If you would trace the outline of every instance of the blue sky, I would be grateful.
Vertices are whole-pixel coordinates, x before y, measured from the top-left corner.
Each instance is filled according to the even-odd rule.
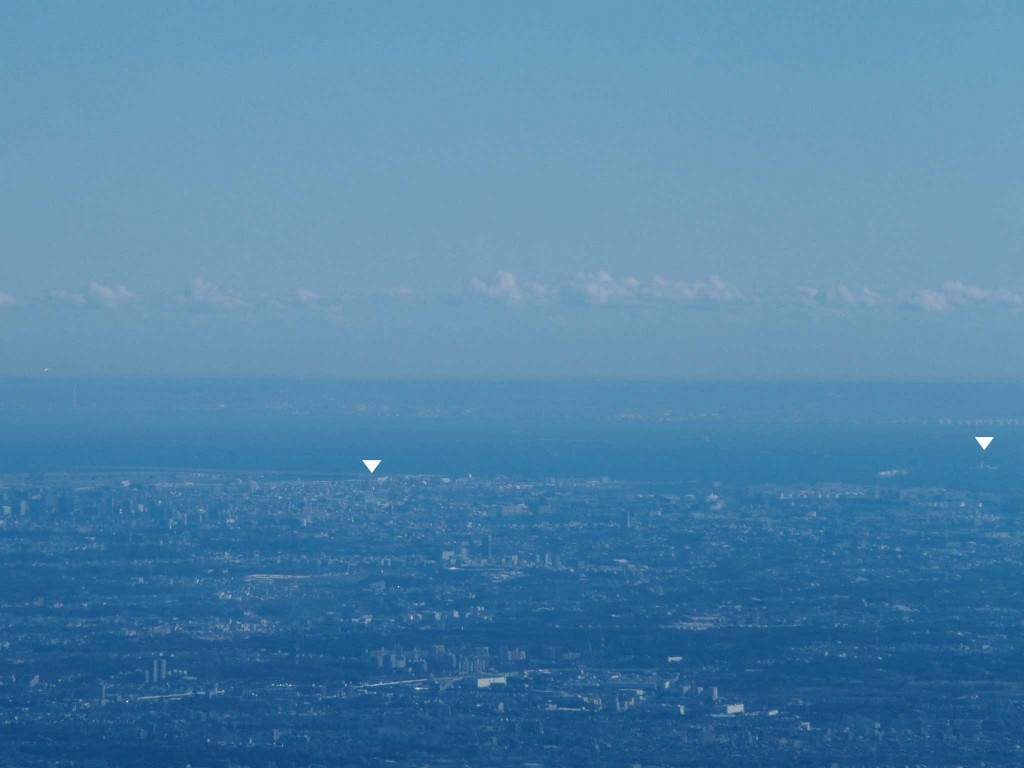
[[[11,4],[0,22],[0,177],[0,375],[276,375],[401,378],[1024,379],[1024,358],[1012,350],[1024,327],[1024,56],[1024,8],[1000,3],[586,4]]]

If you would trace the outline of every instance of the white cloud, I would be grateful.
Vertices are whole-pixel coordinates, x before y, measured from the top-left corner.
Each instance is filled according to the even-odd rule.
[[[959,281],[948,281],[942,285],[942,291],[953,304],[962,305],[974,303],[987,303],[1017,307],[1024,306],[1024,296],[1021,292],[1003,288],[999,288],[991,290],[965,284]]]
[[[348,319],[343,313],[343,307],[337,303],[327,303],[324,296],[310,289],[300,287],[294,291],[295,298],[301,306],[307,308],[311,311],[322,316],[332,323],[338,325],[347,323]]]
[[[532,303],[543,303],[552,299],[557,295],[557,290],[538,282],[534,282],[521,286],[518,279],[514,274],[498,269],[494,281],[487,281],[474,277],[470,282],[470,286],[473,292],[479,295],[500,300],[508,304],[513,305]]]
[[[409,301],[413,300],[415,296],[413,290],[404,286],[399,286],[387,289],[386,294],[390,297],[402,301]]]
[[[671,302],[686,302],[699,301],[728,302],[743,299],[745,295],[738,288],[727,283],[716,274],[705,280],[691,282],[680,280],[670,280],[657,275],[648,283],[633,277],[616,278],[606,271],[600,271],[594,274],[578,275],[570,286],[592,303],[602,305],[619,303],[632,304],[643,300]]]
[[[138,297],[130,290],[123,285],[113,286],[107,286],[93,281],[88,287],[88,291],[91,298],[96,303],[109,308],[115,308],[131,302],[137,301]]]
[[[491,278],[472,278],[469,283],[470,293],[511,306],[549,305],[562,297],[597,306],[635,306],[669,304],[722,304],[755,302],[763,306],[796,304],[844,313],[877,309],[913,308],[934,314],[969,308],[997,310],[1024,311],[1024,291],[1008,288],[986,288],[960,281],[947,281],[936,287],[892,289],[886,292],[841,284],[823,287],[741,289],[716,275],[689,281],[656,275],[649,279],[614,275],[605,270],[578,274],[574,279],[555,284],[524,280],[512,272],[498,269]],[[191,279],[187,293],[177,296],[177,303],[203,305],[229,310],[245,307],[283,311],[308,311],[336,323],[349,322],[342,309],[349,309],[348,303],[303,285],[278,296],[254,296],[244,300],[239,293],[202,278]],[[94,281],[81,290],[54,289],[50,294],[53,299],[75,307],[118,308],[140,303],[140,296],[122,284],[105,284]],[[410,303],[418,296],[413,289],[400,285],[383,290],[384,296]],[[11,294],[0,291],[0,308],[20,303]]]
[[[520,303],[522,296],[516,276],[510,273],[498,270],[496,282],[490,283],[475,277],[471,280],[471,288],[479,295],[501,299],[511,304]]]
[[[315,292],[309,289],[300,287],[295,290],[295,298],[301,303],[307,305],[313,305],[319,302],[322,297]]]
[[[1009,306],[1017,308],[1024,307],[1024,293],[1014,290],[1002,288],[993,291],[990,300],[995,303]]]
[[[976,286],[967,285],[959,281],[946,281],[942,287],[942,292],[955,303],[961,304],[987,300],[992,296],[992,292],[980,288]]]
[[[911,296],[910,302],[915,306],[926,311],[937,312],[943,312],[952,308],[948,298],[943,292],[925,289],[915,291]]]
[[[865,307],[877,307],[887,303],[886,297],[871,288],[863,287],[856,289],[843,285],[824,289],[813,287],[803,287],[798,290],[796,301],[806,305],[816,305],[842,308]]]
[[[1024,292],[1005,288],[987,289],[957,281],[947,281],[938,289],[923,289],[915,291],[910,295],[909,302],[920,309],[935,312],[944,312],[955,308],[979,305],[1002,306],[1016,309],[1024,308]]]
[[[0,307],[7,306],[14,306],[17,302],[13,295],[0,290]]]
[[[92,281],[83,292],[63,289],[54,289],[50,295],[57,300],[78,307],[85,307],[90,306],[114,309],[139,301],[139,296],[123,285],[111,286]]]
[[[839,308],[868,308],[884,306],[910,306],[927,312],[942,313],[960,308],[979,307],[1004,307],[1012,309],[1024,309],[1024,292],[1004,288],[987,289],[957,281],[947,281],[937,288],[921,288],[892,293],[888,296],[869,288],[852,289],[844,285],[826,289],[805,286],[798,291],[796,300],[801,304]]]
[[[721,302],[737,301],[744,298],[744,293],[734,286],[727,283],[717,275],[711,275],[707,281],[686,282],[681,280],[671,281],[657,275],[650,284],[642,287],[642,293],[655,299],[673,301],[686,301],[705,300]]]
[[[59,301],[65,302],[75,306],[84,306],[87,302],[85,296],[80,293],[61,289],[55,289],[51,295]]]
[[[190,297],[193,301],[227,309],[237,309],[246,303],[235,293],[221,289],[217,284],[196,277],[190,284]]]
[[[600,271],[595,274],[578,275],[572,286],[586,297],[589,302],[596,304],[625,303],[631,303],[635,301],[640,290],[640,282],[634,278],[628,277],[617,279],[605,271]]]
[[[838,300],[847,305],[852,306],[860,306],[873,307],[878,306],[884,303],[883,297],[877,292],[872,289],[865,287],[860,288],[859,290],[851,289],[844,285],[842,285],[835,289],[835,294]]]
[[[500,269],[492,280],[473,278],[469,285],[475,294],[499,300],[510,305],[537,304],[549,303],[558,297],[564,289],[596,305],[633,304],[643,301],[668,302],[696,301],[729,302],[745,298],[744,293],[714,274],[707,279],[690,282],[666,279],[659,276],[647,283],[630,276],[618,278],[606,271],[580,274],[572,281],[560,287],[536,282],[524,283],[512,273]]]
[[[801,303],[808,304],[816,303],[822,294],[822,291],[815,287],[803,286],[797,292],[797,301]]]

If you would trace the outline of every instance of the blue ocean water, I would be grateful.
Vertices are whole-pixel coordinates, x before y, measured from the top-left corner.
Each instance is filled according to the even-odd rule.
[[[671,485],[717,481],[730,484],[847,482],[1007,491],[1024,487],[1024,407],[1024,387],[1016,385],[770,384],[722,384],[344,383],[324,381],[64,380],[0,380],[0,474],[137,467],[193,468],[339,474],[363,473],[361,458],[382,458],[385,473],[522,477],[607,478]],[[987,453],[972,438],[979,433],[997,437]]]

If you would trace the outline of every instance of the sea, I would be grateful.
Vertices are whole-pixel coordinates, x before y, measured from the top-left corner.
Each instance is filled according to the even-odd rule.
[[[188,469],[337,477],[364,473],[363,458],[381,459],[381,474],[504,477],[534,480],[547,478],[610,479],[666,488],[718,482],[732,485],[844,483],[888,487],[925,487],[1000,492],[1024,490],[1024,384],[771,382],[413,382],[265,379],[80,379],[0,378],[0,475],[109,470]],[[978,435],[995,438],[986,452],[974,440]]]

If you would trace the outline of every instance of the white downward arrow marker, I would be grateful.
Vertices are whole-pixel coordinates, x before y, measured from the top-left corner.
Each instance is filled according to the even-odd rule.
[[[371,474],[374,473],[377,468],[382,461],[378,459],[363,459],[362,462],[370,472]]]
[[[992,442],[993,438],[992,436],[977,436],[975,438],[978,443],[983,450],[987,450],[988,446]]]

